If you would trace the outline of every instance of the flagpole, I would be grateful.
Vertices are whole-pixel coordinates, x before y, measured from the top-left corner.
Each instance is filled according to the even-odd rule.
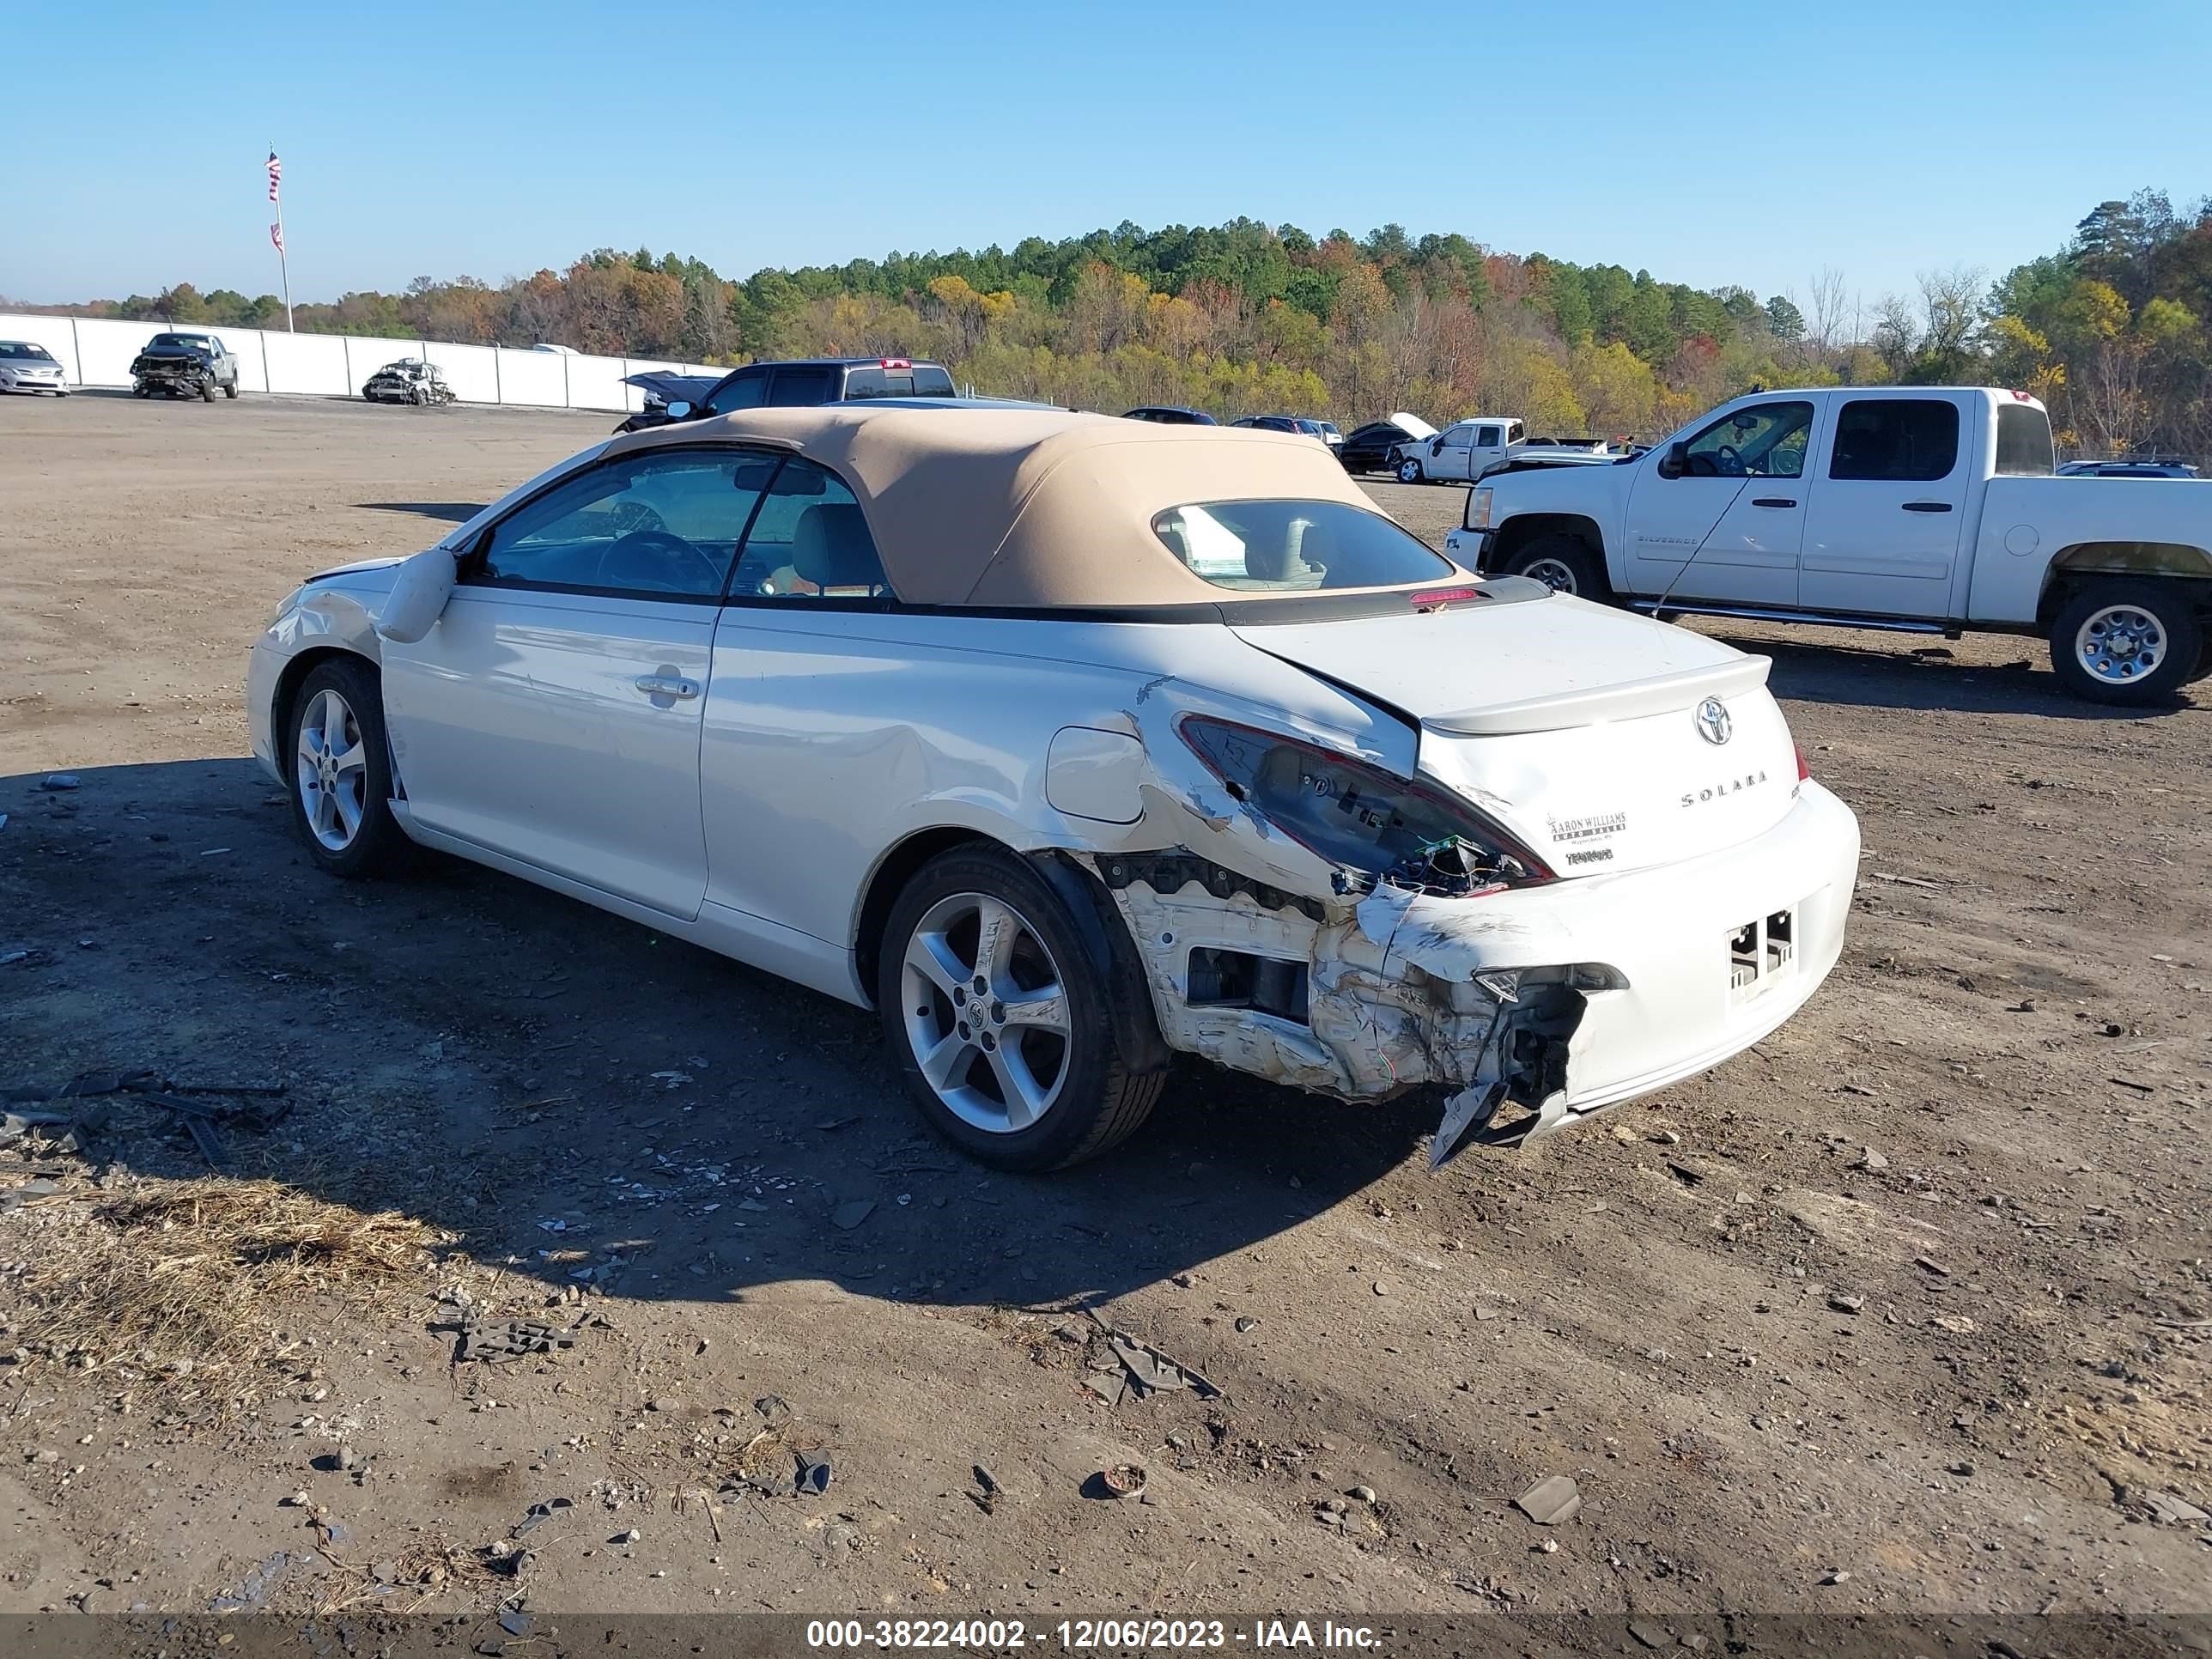
[[[295,331],[289,287],[289,255],[283,234],[283,222],[280,191],[272,182],[271,194],[276,208],[276,244],[280,257],[280,270],[287,320],[288,331]],[[276,154],[272,140],[270,153],[273,161]]]

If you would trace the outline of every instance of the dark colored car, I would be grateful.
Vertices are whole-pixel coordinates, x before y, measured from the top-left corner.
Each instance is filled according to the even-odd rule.
[[[708,396],[720,382],[720,377],[689,375],[661,371],[646,371],[626,376],[623,383],[639,388],[644,394],[645,408],[629,416],[614,429],[617,434],[647,429],[670,422],[669,406],[680,401],[695,407],[703,405]]]
[[[696,419],[753,407],[810,406],[883,398],[951,398],[958,395],[951,374],[940,363],[893,357],[853,357],[754,363],[737,369],[716,383],[702,403],[692,404],[678,414],[675,402],[667,405],[669,419]]]
[[[1146,405],[1126,410],[1122,417],[1162,424],[1188,424],[1199,425],[1217,424],[1215,417],[1203,411],[1182,406]]]
[[[1325,423],[1310,418],[1276,415],[1245,416],[1231,422],[1232,426],[1278,431],[1310,438],[1327,443],[1334,451],[1338,445],[1331,442],[1329,434],[1332,429]]]
[[[227,351],[220,339],[209,333],[163,332],[155,335],[131,365],[134,395],[145,398],[155,395],[198,397],[212,403],[218,387],[230,399],[239,396],[238,360]]]
[[[1413,441],[1416,434],[1390,421],[1374,421],[1359,427],[1345,438],[1337,453],[1346,470],[1356,474],[1387,471],[1391,464],[1389,457],[1392,446]]]

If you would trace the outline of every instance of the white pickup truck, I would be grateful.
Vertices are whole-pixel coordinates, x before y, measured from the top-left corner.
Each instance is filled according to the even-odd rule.
[[[1667,617],[1697,614],[1958,635],[1969,629],[2045,635],[2058,679],[2075,695],[2137,705],[2168,699],[2183,683],[2212,674],[2212,486],[2202,482],[2056,477],[2051,428],[2044,405],[2023,393],[1984,388],[1881,387],[1756,392],[1729,403],[1648,452],[1607,465],[1498,474],[1471,489],[1462,529],[1447,537],[1447,552],[1471,570],[1531,575],[1562,590]]]
[[[1530,466],[1585,465],[1611,461],[1620,453],[1603,440],[1528,440],[1525,423],[1516,417],[1476,417],[1458,422],[1442,432],[1394,445],[1389,455],[1389,468],[1401,483],[1474,483],[1498,471]]]

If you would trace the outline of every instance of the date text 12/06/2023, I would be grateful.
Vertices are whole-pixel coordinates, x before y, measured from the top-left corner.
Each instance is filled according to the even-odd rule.
[[[1032,1626],[1023,1620],[1004,1619],[809,1620],[805,1636],[809,1648],[888,1650],[945,1649],[975,1651],[1016,1651],[1033,1647],[1074,1652],[1245,1649],[1263,1650],[1374,1650],[1381,1640],[1373,1627],[1322,1620],[1271,1619],[1237,1622],[1213,1620],[1079,1619]]]

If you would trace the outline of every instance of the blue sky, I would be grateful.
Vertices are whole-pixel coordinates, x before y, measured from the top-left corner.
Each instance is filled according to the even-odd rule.
[[[183,279],[259,294],[278,286],[261,167],[272,138],[286,161],[285,216],[297,300],[465,272],[495,283],[604,245],[695,253],[724,272],[1082,232],[1104,224],[1212,223],[1241,214],[1310,228],[1457,230],[1498,249],[1646,267],[1664,279],[1804,293],[1812,271],[1832,264],[1870,299],[1933,266],[2007,267],[2056,246],[2096,202],[2152,184],[2189,200],[2212,191],[2212,141],[2204,121],[2212,4],[1865,0],[1846,8],[1735,0],[1373,5],[1115,0],[1115,3],[635,3],[255,5],[13,0],[4,35],[14,94],[0,107],[0,294],[42,301],[148,292]]]

